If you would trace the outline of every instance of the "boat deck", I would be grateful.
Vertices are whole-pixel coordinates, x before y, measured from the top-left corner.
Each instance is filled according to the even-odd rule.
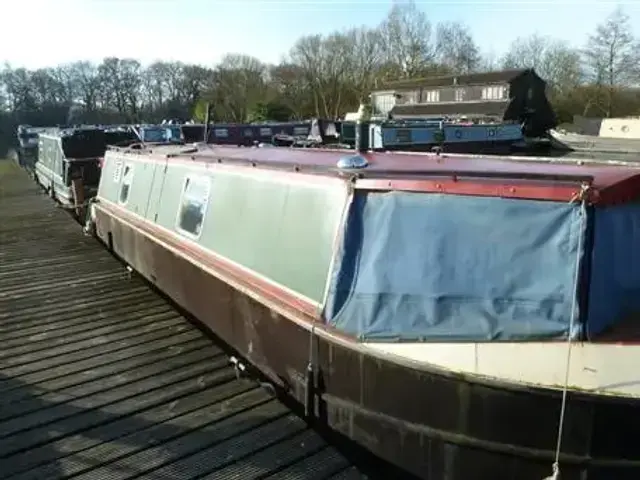
[[[18,167],[0,159],[0,387],[0,471],[4,480],[104,479],[223,479],[227,478],[330,479],[373,478],[352,462],[345,449],[332,445],[254,379],[237,377],[224,351],[136,275],[132,275],[95,240],[82,234],[81,229],[61,208],[57,208]]]

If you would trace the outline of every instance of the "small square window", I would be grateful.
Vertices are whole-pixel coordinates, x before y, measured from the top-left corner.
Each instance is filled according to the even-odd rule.
[[[122,177],[122,182],[120,190],[119,201],[123,205],[127,203],[130,192],[134,172],[133,165],[128,164],[124,167],[124,171]]]
[[[200,236],[204,220],[209,199],[211,182],[209,177],[186,176],[183,187],[177,220],[177,229],[183,233],[196,238]]]

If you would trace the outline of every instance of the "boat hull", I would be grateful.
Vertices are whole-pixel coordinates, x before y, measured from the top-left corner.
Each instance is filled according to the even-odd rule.
[[[422,478],[442,480],[497,479],[540,480],[551,474],[561,402],[561,392],[540,388],[525,388],[510,384],[490,382],[436,370],[418,369],[392,358],[377,357],[360,344],[344,338],[317,332],[311,337],[310,324],[268,307],[255,297],[218,278],[167,233],[149,224],[137,224],[131,219],[123,220],[98,203],[94,210],[95,234],[117,255],[202,322],[217,335],[303,404],[307,401],[307,369],[311,351],[317,365],[317,384],[313,416],[383,458]],[[640,470],[638,401],[574,393],[569,395],[565,421],[561,462],[563,480],[624,479],[639,478]]]

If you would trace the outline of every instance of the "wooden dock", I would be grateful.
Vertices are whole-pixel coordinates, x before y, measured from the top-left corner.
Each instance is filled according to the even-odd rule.
[[[253,378],[238,378],[224,350],[139,277],[130,273],[93,238],[83,235],[81,227],[38,188],[22,170],[7,161],[0,161],[0,474],[4,480],[115,479],[329,479],[389,478],[389,472],[375,468],[370,460],[358,453],[359,465],[346,450],[330,443]],[[380,472],[366,476],[365,465]]]

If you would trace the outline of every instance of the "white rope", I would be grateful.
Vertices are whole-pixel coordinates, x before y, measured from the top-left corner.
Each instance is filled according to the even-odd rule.
[[[561,409],[560,413],[554,462],[552,466],[552,475],[543,480],[560,480],[560,469],[559,460],[561,451],[562,439],[567,401],[572,349],[573,344],[571,334],[571,328],[576,315],[578,296],[579,292],[580,270],[580,258],[582,246],[583,229],[587,214],[586,207],[590,186],[585,184],[578,195],[572,199],[572,201],[581,200],[580,219],[580,232],[577,246],[575,271],[574,275],[573,296],[570,313],[570,323],[567,342],[567,352],[564,385],[562,392]]]

